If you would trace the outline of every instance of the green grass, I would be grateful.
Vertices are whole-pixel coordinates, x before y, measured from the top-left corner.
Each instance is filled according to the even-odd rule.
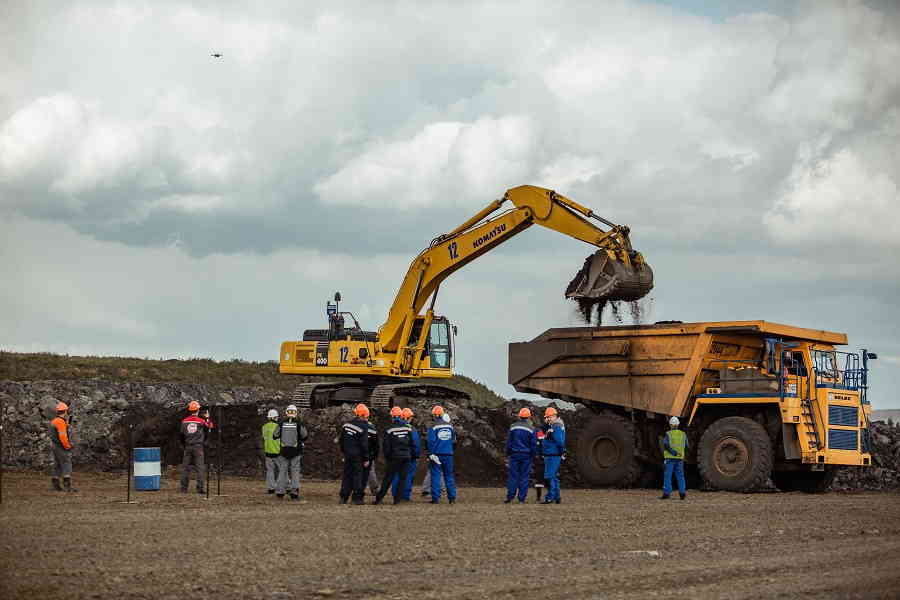
[[[322,378],[279,375],[277,361],[250,362],[237,359],[226,361],[216,361],[208,358],[174,359],[165,360],[148,358],[75,356],[46,353],[17,353],[0,351],[0,380],[26,381],[47,380],[73,380],[96,379],[103,381],[124,383],[133,382],[147,383],[160,382],[203,384],[222,388],[259,386],[268,389],[290,391],[301,381],[314,381]],[[507,401],[479,382],[462,375],[457,375],[450,379],[435,379],[426,381],[467,392],[478,405],[496,407]]]

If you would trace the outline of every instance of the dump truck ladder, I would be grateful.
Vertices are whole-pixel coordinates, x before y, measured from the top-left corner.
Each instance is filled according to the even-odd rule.
[[[817,426],[815,414],[811,398],[804,398],[801,404],[801,411],[802,415],[801,420],[805,433],[806,445],[805,452],[818,452],[821,448],[821,442]]]

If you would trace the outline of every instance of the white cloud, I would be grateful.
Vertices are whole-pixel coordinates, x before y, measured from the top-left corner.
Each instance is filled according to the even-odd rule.
[[[316,184],[315,190],[324,203],[337,205],[387,206],[403,208],[429,206],[445,201],[450,190],[455,190],[459,197],[485,200],[520,181],[530,170],[531,152],[536,141],[536,134],[529,119],[517,115],[498,118],[486,117],[472,123],[440,122],[429,124],[410,138],[389,143],[378,142],[358,156],[353,158],[341,169]]]
[[[885,172],[872,172],[851,150],[841,150],[831,157],[818,157],[808,150],[794,167],[785,190],[772,209],[764,216],[764,221],[776,239],[785,244],[817,244],[833,247],[849,243],[900,248],[900,191],[895,180]]]

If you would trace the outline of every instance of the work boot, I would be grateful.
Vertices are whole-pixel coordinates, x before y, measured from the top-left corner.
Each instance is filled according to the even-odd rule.
[[[448,499],[448,503],[451,504],[455,504],[456,500],[455,498],[451,499]]]
[[[561,498],[557,498],[555,501],[555,504],[560,504],[561,502]]]
[[[345,505],[348,503],[348,498],[341,497],[339,501],[340,504]]]
[[[687,499],[686,498],[686,493],[681,493],[680,495],[680,499],[683,500]]]
[[[51,478],[52,489],[55,491],[63,492],[63,488],[61,487],[59,478]]]
[[[375,505],[379,505],[382,503],[383,497],[381,496],[376,496],[372,504]]]
[[[283,493],[276,493],[276,497],[279,499],[283,499],[285,494]]]
[[[72,484],[71,478],[67,477],[63,478],[63,486],[66,492],[78,492],[77,488],[73,487]]]
[[[353,505],[359,505],[357,506],[364,505],[365,505],[365,503],[363,499],[354,499],[352,502]]]
[[[547,505],[556,503],[552,500],[550,499],[546,499],[541,502],[538,504]]]
[[[197,493],[201,495],[205,494],[205,490],[202,488],[197,488]]]
[[[439,504],[439,500],[433,499],[429,502],[432,504]]]
[[[422,490],[420,494],[422,497],[426,497],[430,496],[430,491],[426,490]]]
[[[300,496],[299,497],[299,493],[292,493],[291,492],[290,497],[292,500],[299,500]]]
[[[508,504],[512,502],[512,498],[506,498],[504,501],[505,504]]]
[[[668,499],[670,498],[669,494],[662,494],[659,499],[663,500]]]
[[[267,494],[274,494],[275,492],[275,490],[273,489],[268,489],[267,492]]]

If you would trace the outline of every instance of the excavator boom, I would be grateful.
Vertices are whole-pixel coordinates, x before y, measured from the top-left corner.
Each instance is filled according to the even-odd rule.
[[[600,249],[586,263],[576,278],[577,285],[571,285],[566,294],[569,298],[613,301],[618,300],[635,300],[647,294],[652,288],[652,272],[640,253],[632,250],[628,227],[615,225],[575,202],[548,189],[527,185],[509,189],[501,200],[494,201],[456,229],[438,237],[413,260],[391,306],[387,319],[379,330],[379,339],[386,350],[397,351],[407,339],[413,322],[427,302],[434,297],[441,283],[455,271],[534,224],[549,228],[592,245]],[[514,207],[490,219],[506,202],[512,203]],[[605,231],[593,224],[593,218],[610,228]]]

